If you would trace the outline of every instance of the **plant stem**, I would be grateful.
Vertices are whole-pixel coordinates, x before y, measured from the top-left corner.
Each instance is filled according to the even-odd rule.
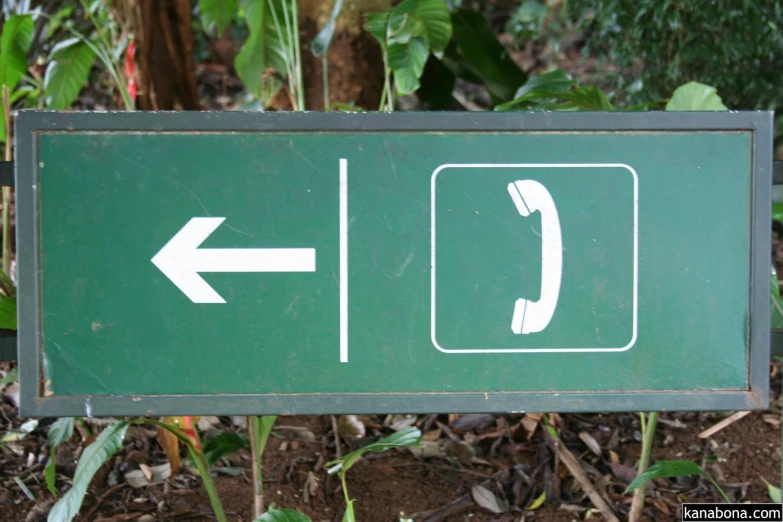
[[[131,97],[127,87],[127,77],[124,82],[120,77],[112,60],[110,51],[112,47],[111,41],[107,38],[102,30],[100,25],[93,15],[87,3],[83,0],[81,0],[82,6],[92,23],[100,39],[99,46],[101,53],[96,53],[106,66],[115,82],[122,98],[126,110],[131,111],[135,110],[135,103]]]
[[[328,68],[327,52],[326,50],[322,56],[323,85],[324,111],[330,111],[329,96]]]
[[[254,519],[260,517],[264,512],[263,460],[263,455],[266,444],[273,425],[277,416],[266,416],[262,417],[254,416],[247,416],[247,423],[248,433],[251,446],[251,455],[253,463],[254,516]]]
[[[658,412],[650,412],[646,428],[642,433],[642,452],[638,467],[638,474],[642,473],[648,468],[652,445],[658,418]],[[629,517],[629,522],[636,522],[640,517],[643,506],[646,486],[643,486],[636,489],[633,496]],[[643,412],[640,416],[644,417]]]
[[[110,49],[111,47],[109,40],[107,39],[100,26],[96,20],[89,6],[85,0],[80,0],[81,5],[88,17],[92,23],[103,45],[104,49]]]
[[[264,504],[263,475],[262,470],[260,466],[255,434],[257,430],[256,424],[257,420],[257,416],[247,416],[246,421],[251,450],[252,473],[254,501],[253,502],[253,518],[254,520],[261,516]]]
[[[387,95],[387,84],[384,80],[383,90],[382,91],[381,98],[378,111],[382,111],[385,110],[386,99]],[[781,312],[781,315],[783,315],[783,312]]]
[[[391,72],[388,64],[387,49],[384,49],[382,55],[383,55],[384,73],[384,85],[383,92],[385,93],[384,100],[388,106],[383,109],[389,112],[393,112],[393,97],[391,87]]]
[[[286,2],[288,0],[283,0],[281,3],[283,11],[286,33],[283,33],[275,7],[272,0],[268,0],[268,5],[273,21],[280,46],[284,51],[284,57],[286,68],[287,82],[289,98],[292,104],[293,111],[303,110],[303,107],[298,106],[296,91],[296,77],[294,72],[295,66],[294,62],[295,58],[292,52],[291,45],[292,35]]]
[[[719,493],[722,497],[727,503],[732,503],[724,491],[719,485],[713,478],[712,476],[705,471],[704,474],[708,478],[718,491]]]
[[[306,110],[305,104],[302,74],[301,49],[298,19],[298,0],[292,0],[292,21],[294,37],[293,39],[295,62],[296,67],[295,71],[297,79],[297,90],[299,110],[303,111]]]
[[[12,196],[11,191],[11,187],[3,187],[2,192],[2,267],[5,274],[10,277],[11,255],[10,207]],[[7,85],[3,85],[2,90],[2,102],[4,110],[6,142],[5,147],[5,161],[9,162],[13,160],[12,147],[13,140],[12,140],[10,91]]]
[[[188,444],[188,450],[197,467],[210,500],[216,519],[220,522],[228,522],[223,509],[222,503],[203,456],[203,454],[195,450]]]
[[[343,492],[346,505],[346,512],[350,507],[350,499],[347,487],[346,478],[346,471],[343,467],[339,473]]]

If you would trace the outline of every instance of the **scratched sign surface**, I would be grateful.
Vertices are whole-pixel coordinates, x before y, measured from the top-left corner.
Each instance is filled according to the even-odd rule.
[[[753,147],[751,131],[541,131],[248,131],[58,130],[36,132],[33,181],[37,220],[39,277],[37,330],[43,397],[388,394],[748,390]]]

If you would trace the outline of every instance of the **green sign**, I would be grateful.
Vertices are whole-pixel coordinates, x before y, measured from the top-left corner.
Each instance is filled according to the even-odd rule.
[[[694,409],[764,408],[768,400],[771,119],[770,113],[678,114],[241,114],[117,114],[21,112],[17,121],[17,171],[23,415],[94,415],[153,414]]]

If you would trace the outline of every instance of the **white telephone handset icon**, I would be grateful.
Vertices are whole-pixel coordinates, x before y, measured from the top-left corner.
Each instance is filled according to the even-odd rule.
[[[558,302],[562,271],[562,243],[560,223],[555,204],[548,190],[539,182],[532,180],[519,180],[508,185],[508,191],[520,214],[525,217],[536,211],[540,211],[542,228],[542,269],[540,298],[537,302],[521,298],[516,301],[513,313],[511,327],[514,334],[526,334],[544,331],[552,318]]]

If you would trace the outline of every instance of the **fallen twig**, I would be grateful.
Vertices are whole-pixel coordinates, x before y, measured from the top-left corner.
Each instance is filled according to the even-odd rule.
[[[559,449],[560,461],[564,464],[594,505],[603,515],[610,522],[620,522],[611,507],[604,499],[596,489],[592,482],[582,468],[579,462],[565,445],[562,445],[556,431],[545,416],[543,420],[545,428],[545,433],[550,444]]]
[[[87,513],[83,518],[83,520],[92,520],[92,517],[97,511],[103,502],[109,495],[118,490],[129,485],[127,484],[129,483],[123,482],[111,487],[99,496],[92,508]]]
[[[445,424],[440,422],[441,421],[436,421],[436,425],[441,429],[443,434],[444,434],[453,442],[461,442],[463,439],[454,433],[454,432],[450,427]]]
[[[739,411],[725,418],[721,421],[699,433],[698,436],[699,438],[703,439],[707,438],[711,436],[735,422],[741,419],[750,413],[750,411]]]
[[[331,422],[335,440],[335,448],[336,458],[338,459],[342,458],[341,442],[340,441],[339,431],[337,419],[335,415],[331,415]]]

